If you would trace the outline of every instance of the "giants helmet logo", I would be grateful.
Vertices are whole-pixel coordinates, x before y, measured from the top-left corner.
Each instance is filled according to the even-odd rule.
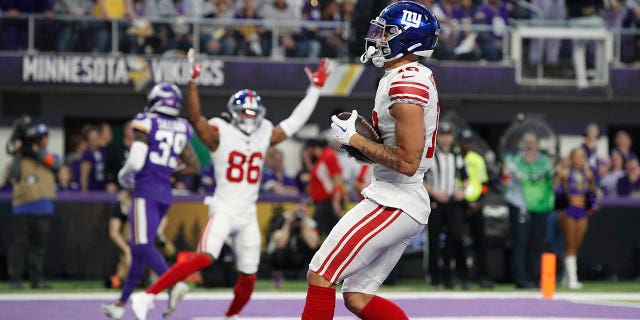
[[[423,15],[412,11],[407,10],[403,10],[403,14],[401,22],[401,24],[405,26],[405,30],[414,27],[412,28],[417,28],[419,27],[422,20]]]

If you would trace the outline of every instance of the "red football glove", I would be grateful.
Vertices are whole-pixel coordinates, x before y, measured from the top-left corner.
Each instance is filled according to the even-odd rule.
[[[191,80],[195,80],[196,79],[200,76],[202,68],[202,64],[197,64],[195,63],[196,55],[195,50],[192,48],[188,50],[187,56],[188,60],[191,65],[192,69],[191,70]]]
[[[322,88],[324,84],[330,73],[329,67],[330,65],[330,60],[326,58],[322,58],[316,72],[312,72],[308,67],[305,67],[305,71],[308,77],[313,84],[318,88]]]

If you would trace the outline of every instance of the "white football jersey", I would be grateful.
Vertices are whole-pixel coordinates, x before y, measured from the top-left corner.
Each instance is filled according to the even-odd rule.
[[[250,135],[245,134],[233,125],[220,118],[213,118],[209,120],[209,124],[220,132],[220,141],[217,150],[211,153],[211,157],[215,172],[216,188],[212,200],[207,204],[215,211],[227,210],[253,213],[255,207],[258,196],[265,156],[270,144],[273,129],[273,125],[268,119],[263,119],[259,127]]]
[[[422,183],[425,172],[430,168],[435,150],[436,135],[439,113],[438,95],[432,71],[419,63],[415,62],[387,71],[384,76],[379,82],[375,100],[375,105],[372,116],[374,125],[380,130],[383,145],[396,146],[395,133],[395,120],[390,113],[390,107],[396,103],[406,103],[415,104],[424,108],[424,119],[426,142],[419,168],[413,176],[407,176],[380,164],[375,164],[371,184],[363,191],[363,195],[383,205],[402,209],[405,212],[421,223],[427,224],[430,208],[430,204],[428,194]]]

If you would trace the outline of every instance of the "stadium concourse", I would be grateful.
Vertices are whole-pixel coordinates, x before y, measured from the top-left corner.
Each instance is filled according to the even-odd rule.
[[[605,319],[640,319],[640,304],[627,301],[640,301],[640,293],[560,293],[552,300],[541,299],[538,292],[402,292],[385,294],[406,310],[409,317],[414,320],[430,319],[465,319],[472,320],[487,319],[510,320],[546,319],[550,320]],[[104,317],[95,306],[112,300],[116,297],[115,293],[86,293],[48,294],[0,294],[1,319],[47,319],[51,320],[98,319]],[[304,292],[286,293],[261,292],[256,294],[244,310],[242,320],[288,320],[299,319],[299,314],[304,302]],[[177,311],[172,315],[170,319],[211,320],[222,319],[218,316],[223,313],[231,296],[230,292],[219,293],[200,292],[189,295]],[[166,296],[161,294],[156,302],[157,307],[149,315],[149,319],[161,319],[162,305],[166,304]],[[355,319],[338,300],[335,320]],[[127,313],[123,319],[134,319],[133,313]]]

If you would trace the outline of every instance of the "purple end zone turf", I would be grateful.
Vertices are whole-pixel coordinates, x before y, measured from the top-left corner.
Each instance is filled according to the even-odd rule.
[[[398,304],[405,309],[410,317],[462,317],[479,316],[488,317],[497,316],[543,317],[594,319],[602,318],[615,319],[640,319],[640,308],[617,306],[610,306],[555,300],[521,299],[394,299]],[[36,301],[0,301],[0,319],[49,320],[92,319],[108,319],[99,312],[99,305],[111,301],[93,300],[40,300]],[[250,302],[242,313],[243,316],[260,317],[298,317],[305,302],[301,300],[265,300],[255,299]],[[228,306],[228,301],[220,300],[185,300],[170,319],[190,319],[194,317],[212,317],[221,316]],[[150,313],[147,319],[162,319],[161,315],[167,300],[156,300],[154,309]],[[344,307],[339,299],[336,304],[336,316],[347,316],[351,315]],[[135,319],[129,306],[124,319]]]

